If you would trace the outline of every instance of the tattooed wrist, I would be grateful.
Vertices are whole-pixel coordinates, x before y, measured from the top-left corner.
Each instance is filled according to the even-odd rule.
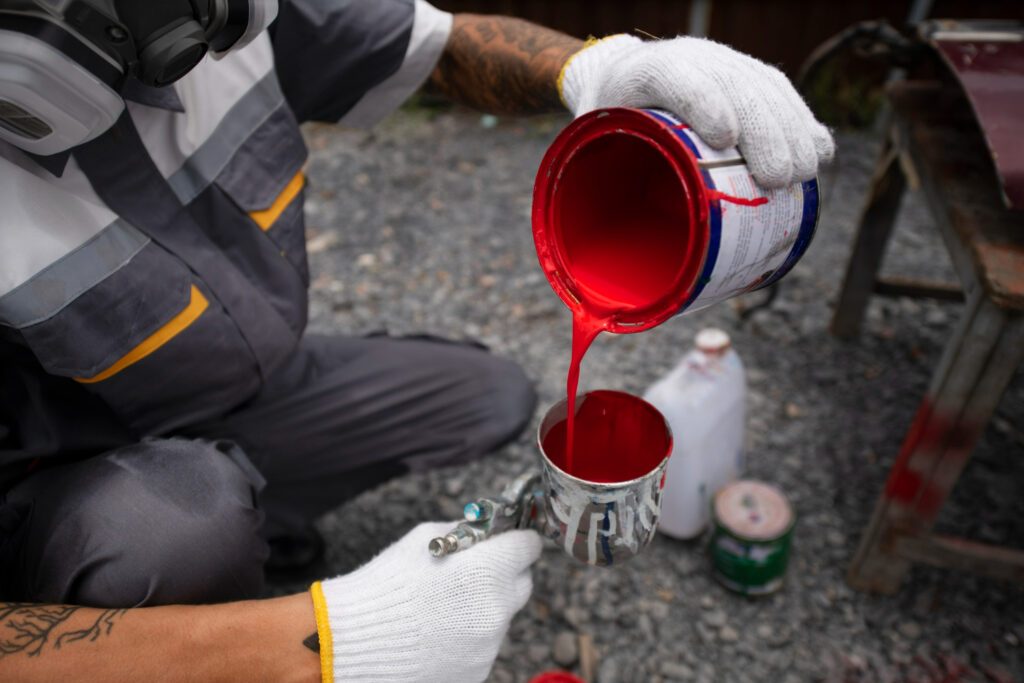
[[[458,14],[455,19],[449,42],[431,78],[430,84],[433,90],[474,108],[494,113],[534,113],[559,110],[562,106],[556,83],[558,75],[566,61],[584,45],[579,39],[521,20],[507,17]]]
[[[109,635],[115,624],[127,610],[122,609],[91,610],[76,606],[21,603],[0,603],[0,659],[22,653],[34,658],[49,650],[57,650],[74,642],[93,642],[104,636]],[[81,610],[85,610],[84,618],[73,619]]]

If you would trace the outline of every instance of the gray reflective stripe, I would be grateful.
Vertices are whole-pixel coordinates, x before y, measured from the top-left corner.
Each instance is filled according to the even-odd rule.
[[[125,265],[151,240],[145,235],[121,219],[109,225],[86,242],[50,265],[16,288],[0,297],[0,324],[20,328],[29,326],[52,317],[82,294]]]
[[[413,26],[403,62],[399,70],[369,90],[340,121],[343,125],[362,128],[370,128],[395,110],[424,83],[436,65],[447,43],[453,20],[452,15],[437,9],[423,0],[416,0]]]
[[[259,127],[285,101],[275,74],[272,70],[233,105],[212,134],[186,162],[183,166],[167,180],[181,202],[188,203],[200,194],[219,174],[226,166],[236,152]]]

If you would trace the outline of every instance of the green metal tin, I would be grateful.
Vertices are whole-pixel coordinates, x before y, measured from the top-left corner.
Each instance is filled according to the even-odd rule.
[[[744,595],[766,595],[781,588],[789,559],[792,535],[796,519],[788,500],[776,487],[758,481],[744,480],[728,485],[716,494],[712,507],[713,533],[709,543],[715,578],[728,589]]]

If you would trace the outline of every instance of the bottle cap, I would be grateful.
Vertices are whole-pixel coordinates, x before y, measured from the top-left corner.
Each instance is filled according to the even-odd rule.
[[[722,330],[715,328],[707,328],[700,331],[696,336],[695,340],[697,348],[701,351],[708,354],[717,354],[724,353],[731,345],[731,341],[727,333]]]

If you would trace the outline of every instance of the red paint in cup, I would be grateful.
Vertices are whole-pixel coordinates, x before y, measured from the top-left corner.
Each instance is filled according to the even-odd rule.
[[[576,416],[575,459],[570,459],[567,443],[568,419],[556,422],[542,438],[543,452],[555,467],[577,479],[595,483],[617,483],[635,480],[646,475],[663,463],[672,450],[672,436],[662,415],[652,405],[640,398],[624,392],[601,390],[583,394]]]

